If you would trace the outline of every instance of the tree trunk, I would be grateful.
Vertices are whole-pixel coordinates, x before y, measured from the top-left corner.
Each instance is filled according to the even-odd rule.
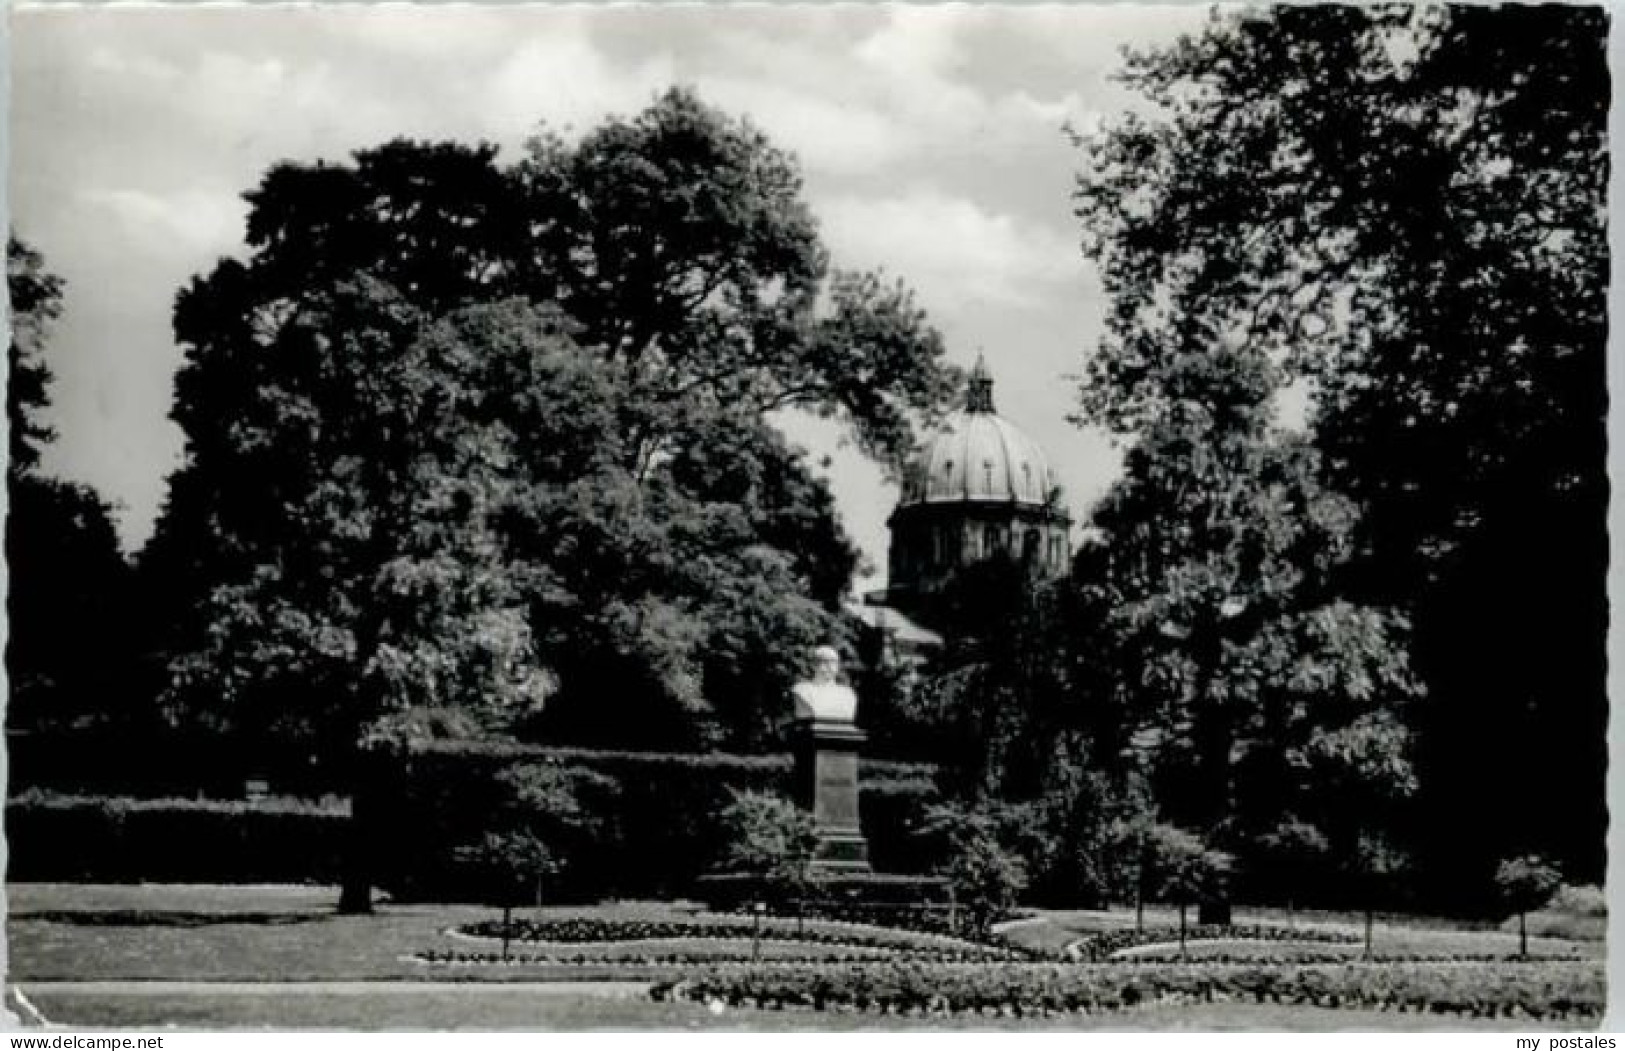
[[[1365,915],[1364,957],[1368,960],[1372,957],[1373,941],[1373,909],[1367,908]]]
[[[1519,912],[1520,956],[1528,957],[1526,921],[1526,913]]]
[[[1187,903],[1182,899],[1179,906],[1180,923],[1179,934],[1179,944],[1181,957],[1186,955],[1187,919]]]
[[[364,915],[373,913],[372,889],[374,874],[374,843],[376,835],[372,780],[365,771],[366,761],[360,755],[351,758],[354,777],[351,794],[350,834],[344,852],[342,883],[338,911],[347,915]]]
[[[1234,807],[1231,761],[1234,733],[1230,719],[1224,712],[1210,709],[1198,715],[1192,730],[1197,766],[1195,773],[1198,796],[1194,800],[1205,847],[1212,849],[1218,847],[1217,834],[1228,827]],[[1226,887],[1214,887],[1199,901],[1198,923],[1228,927],[1231,921],[1231,907]],[[1215,628],[1208,636],[1204,673],[1197,696],[1205,697],[1209,691],[1221,658],[1221,639]]]
[[[512,907],[511,903],[505,900],[503,907],[502,936],[502,959],[505,963],[509,958],[512,924],[511,926]]]

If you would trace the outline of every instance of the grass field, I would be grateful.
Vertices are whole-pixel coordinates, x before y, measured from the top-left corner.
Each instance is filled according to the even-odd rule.
[[[924,1020],[825,1013],[729,1009],[716,1013],[699,1004],[655,1002],[639,998],[536,996],[498,986],[476,986],[457,992],[385,991],[359,995],[300,994],[287,996],[249,995],[33,995],[32,1002],[56,1025],[120,1028],[273,1029],[332,1028],[352,1030],[562,1030],[690,1029],[755,1031],[924,1030],[944,1028]],[[987,1019],[956,1023],[954,1029],[1011,1031],[1212,1030],[1260,1030],[1499,1031],[1555,1028],[1497,1020],[1461,1020],[1376,1012],[1229,1003],[1188,1007],[1159,1006],[1092,1018]]]
[[[296,887],[81,886],[56,884],[8,887],[9,979],[53,1025],[112,1027],[559,1030],[606,1029],[686,1029],[793,1030],[938,1028],[925,1020],[806,1012],[733,1009],[716,1012],[696,1003],[656,1003],[640,994],[603,995],[555,987],[545,996],[511,982],[654,977],[636,968],[426,965],[412,957],[428,950],[467,950],[471,942],[448,935],[450,928],[491,918],[491,911],[471,906],[386,905],[370,918],[337,916],[335,889]],[[1449,1030],[1514,1028],[1506,1019],[1476,1024],[1460,1019],[1234,1002],[1183,1006],[1157,1005],[1107,1016],[1048,1019],[975,1019],[954,1028],[1022,1029]],[[1378,951],[1510,953],[1516,946],[1504,931],[1451,929],[1441,923],[1405,925],[1391,919],[1378,925]],[[1059,946],[1090,932],[1133,923],[1131,913],[1052,913],[1010,926],[1006,936],[1029,944]],[[176,989],[140,985],[154,981],[315,983],[299,989],[207,987]],[[681,906],[632,904],[594,910],[605,917],[645,918],[661,912],[683,916]],[[1601,943],[1541,939],[1542,950],[1601,955]],[[1303,917],[1301,922],[1357,929],[1355,917]],[[1172,915],[1152,911],[1146,922],[1159,925],[1177,921]],[[335,991],[318,983],[384,983]],[[1240,914],[1238,923],[1276,919]],[[100,980],[115,986],[62,985]]]

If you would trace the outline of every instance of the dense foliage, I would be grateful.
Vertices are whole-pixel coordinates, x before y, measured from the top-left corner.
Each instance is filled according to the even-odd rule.
[[[1207,828],[1297,814],[1347,858],[1367,821],[1416,843],[1425,889],[1460,908],[1484,899],[1494,858],[1516,847],[1542,847],[1583,875],[1601,872],[1603,744],[1604,414],[1606,14],[1597,8],[1311,5],[1216,17],[1205,31],[1160,50],[1131,55],[1122,79],[1155,106],[1086,136],[1076,205],[1111,299],[1106,338],[1088,364],[1082,415],[1129,437],[1128,476],[1095,516],[1106,535],[1102,581],[1117,597],[1129,684],[1164,714],[1156,757],[1188,756],[1200,773],[1170,810]],[[1306,427],[1282,429],[1280,407],[1308,398]]]
[[[769,413],[798,408],[842,419],[865,451],[894,462],[911,446],[911,421],[936,409],[951,386],[940,343],[905,289],[872,276],[831,272],[791,158],[754,129],[674,90],[634,117],[611,119],[573,144],[544,132],[517,163],[500,165],[492,147],[398,141],[357,153],[350,164],[279,164],[249,194],[248,259],[224,261],[179,294],[174,325],[186,359],[177,378],[174,416],[187,436],[187,456],[142,563],[150,587],[164,592],[173,712],[262,736],[298,735],[330,754],[366,741],[460,732],[491,723],[589,744],[757,747],[777,739],[785,691],[810,645],[841,636],[836,609],[856,558],[815,468],[770,425]]]

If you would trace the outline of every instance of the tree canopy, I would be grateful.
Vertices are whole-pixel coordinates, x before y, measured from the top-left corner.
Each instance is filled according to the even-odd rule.
[[[1157,441],[1183,440],[1165,421],[1308,401],[1306,431],[1290,469],[1302,490],[1336,494],[1307,516],[1319,549],[1342,552],[1312,585],[1341,600],[1315,616],[1342,618],[1325,637],[1371,670],[1382,622],[1359,610],[1389,610],[1387,625],[1410,624],[1410,663],[1429,700],[1411,711],[1424,847],[1442,889],[1512,848],[1545,848],[1600,873],[1603,794],[1604,420],[1606,13],[1592,7],[1310,6],[1216,16],[1206,29],[1167,48],[1129,55],[1122,80],[1155,105],[1085,138],[1077,201],[1087,252],[1100,263],[1111,296],[1106,337],[1088,365],[1083,415],[1141,440],[1129,467]],[[1217,457],[1209,434],[1185,433],[1189,448],[1158,458],[1165,466]],[[1334,751],[1379,753],[1373,740]]]
[[[632,118],[612,118],[573,143],[544,129],[512,165],[486,145],[397,141],[357,153],[350,163],[278,164],[249,192],[248,259],[224,261],[179,293],[174,324],[185,354],[173,407],[188,448],[142,568],[173,595],[172,698],[181,712],[204,713],[220,695],[244,703],[213,708],[265,733],[312,733],[337,748],[430,710],[485,714],[555,739],[674,746],[769,741],[800,653],[839,634],[838,605],[856,560],[822,478],[773,426],[769,414],[794,407],[842,419],[861,448],[889,463],[912,447],[912,422],[939,409],[954,385],[940,342],[905,287],[875,275],[832,272],[804,201],[796,162],[753,128],[674,90]]]

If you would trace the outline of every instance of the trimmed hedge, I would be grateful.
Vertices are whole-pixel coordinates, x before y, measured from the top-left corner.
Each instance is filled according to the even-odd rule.
[[[723,754],[648,753],[552,748],[503,741],[438,743],[381,761],[358,808],[376,865],[376,881],[399,900],[479,900],[478,882],[456,856],[457,848],[493,830],[507,804],[501,776],[522,766],[549,766],[578,784],[577,803],[592,833],[568,845],[565,869],[545,889],[549,902],[688,895],[721,854],[724,832],[717,819],[735,791],[754,790],[790,795],[793,763],[789,755],[743,756]],[[887,872],[917,869],[910,828],[938,798],[930,766],[863,760],[860,775],[861,812],[874,866]]]
[[[12,729],[6,731],[7,767],[11,795],[34,789],[70,795],[160,799],[201,795],[224,799],[241,798],[247,779],[266,780],[277,795],[313,797],[349,790],[339,770],[304,748],[229,734],[151,726],[101,725],[92,727],[35,731]]]
[[[1601,962],[1551,964],[1370,964],[1275,966],[1155,965],[1144,967],[1030,965],[834,964],[798,969],[724,965],[699,970],[683,979],[659,983],[650,991],[656,1000],[681,999],[769,1009],[837,1010],[922,1016],[992,1015],[1021,1017],[1108,1013],[1149,1004],[1241,1000],[1311,1006],[1489,1017],[1526,1017],[1551,1022],[1599,1017],[1605,1002],[1605,981]]]
[[[30,790],[6,802],[7,878],[14,881],[181,882],[336,882],[351,828],[348,805],[279,798],[256,800],[140,799],[62,794]]]

